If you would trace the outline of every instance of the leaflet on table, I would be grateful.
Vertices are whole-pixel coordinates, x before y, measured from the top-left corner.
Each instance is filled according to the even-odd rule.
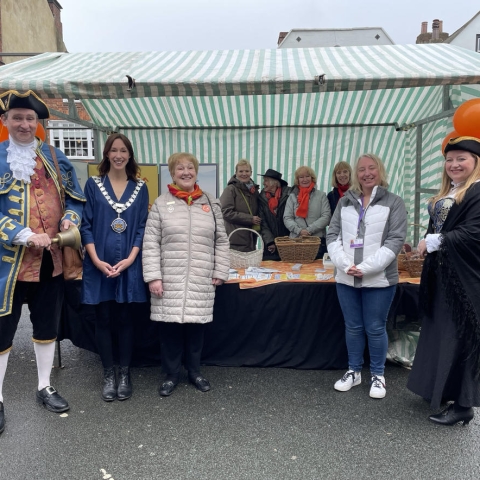
[[[271,280],[272,276],[272,274],[264,273],[248,273],[245,275],[239,277],[244,280],[251,279],[255,279],[256,281]]]
[[[316,279],[316,280],[325,281],[329,280],[334,277],[333,276],[332,274],[326,274],[318,273],[315,275]]]
[[[300,274],[298,273],[287,272],[286,275],[287,275],[287,279],[292,280],[296,279],[300,279]]]
[[[266,268],[264,267],[247,267],[249,268],[245,269],[245,274],[264,273],[266,274],[271,273],[278,273],[281,271],[279,270]]]

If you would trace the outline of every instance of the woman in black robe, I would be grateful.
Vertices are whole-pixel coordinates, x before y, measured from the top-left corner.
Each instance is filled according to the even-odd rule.
[[[432,421],[441,425],[468,424],[474,416],[473,407],[480,406],[480,187],[480,139],[469,137],[459,137],[450,140],[445,148],[445,166],[440,192],[430,200],[428,208],[431,218],[426,236],[419,244],[418,249],[421,254],[426,255],[420,286],[420,299],[422,314],[422,327],[413,367],[406,387],[430,402],[432,409],[439,409],[441,404],[452,402],[443,411],[428,418]]]

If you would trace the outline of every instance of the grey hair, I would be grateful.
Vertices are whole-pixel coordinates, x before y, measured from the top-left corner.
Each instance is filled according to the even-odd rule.
[[[281,185],[279,180],[269,177],[265,176],[264,178],[264,182],[266,182],[268,186],[274,186],[278,189]]]

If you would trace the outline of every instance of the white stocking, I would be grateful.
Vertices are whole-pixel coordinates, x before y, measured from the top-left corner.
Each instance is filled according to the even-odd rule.
[[[55,347],[55,342],[45,343],[38,343],[34,342],[34,348],[36,356],[37,367],[38,373],[38,389],[39,391],[46,387],[50,385],[50,376],[53,364],[54,359]]]
[[[8,353],[0,354],[0,402],[3,402],[3,383],[7,367],[8,360],[10,351],[6,352]]]

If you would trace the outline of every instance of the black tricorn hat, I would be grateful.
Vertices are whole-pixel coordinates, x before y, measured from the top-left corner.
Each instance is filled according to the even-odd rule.
[[[445,156],[449,151],[458,150],[462,150],[467,151],[476,155],[480,157],[480,139],[475,137],[465,136],[450,139],[445,147],[444,152]]]
[[[282,174],[279,172],[275,170],[271,169],[267,169],[267,170],[264,175],[260,174],[258,175],[260,176],[267,177],[275,179],[279,181],[282,186],[287,186],[288,184],[289,183],[284,180],[282,180]]]
[[[14,90],[10,90],[3,93],[0,97],[0,115],[14,108],[21,108],[30,109],[36,112],[39,119],[45,119],[49,118],[50,114],[49,110],[46,104],[31,90],[24,93],[20,93]]]

